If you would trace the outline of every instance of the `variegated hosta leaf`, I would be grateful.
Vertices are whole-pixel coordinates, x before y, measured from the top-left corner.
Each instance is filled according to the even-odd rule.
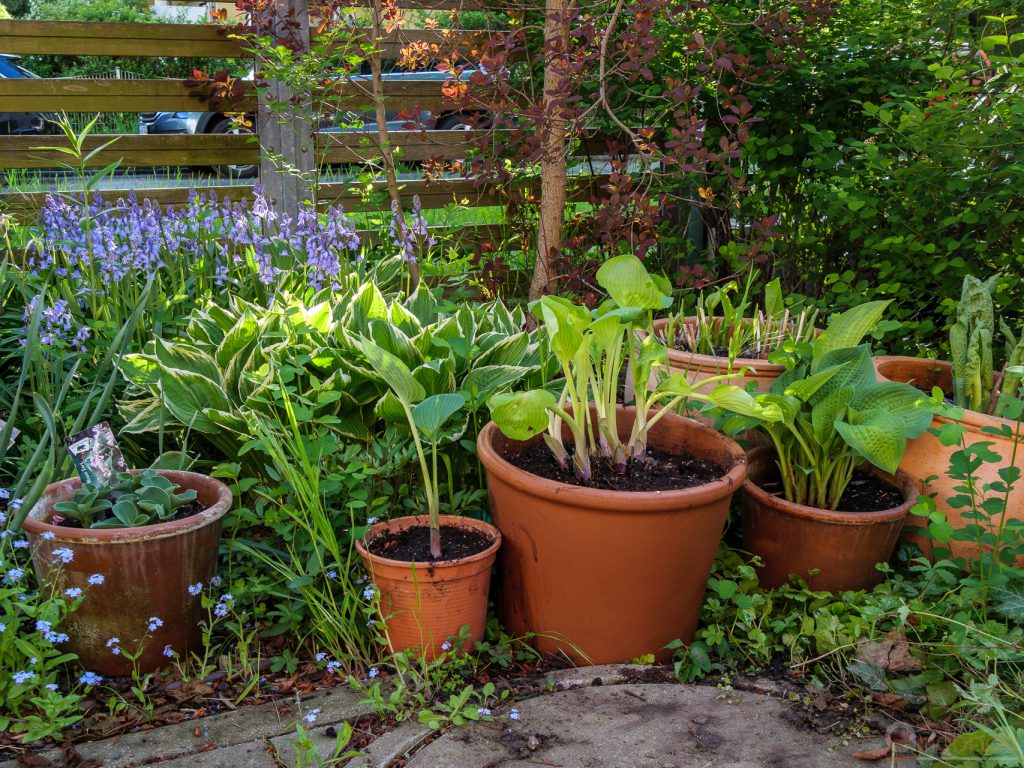
[[[249,348],[255,341],[260,330],[259,324],[254,316],[248,311],[241,315],[232,328],[226,333],[221,341],[217,346],[214,355],[215,360],[221,369],[227,367],[233,357],[241,351]]]
[[[488,402],[492,418],[503,433],[512,440],[526,440],[537,434],[545,431],[548,425],[548,410],[556,405],[557,401],[554,395],[545,390],[532,390],[524,392],[502,393],[492,396]]]
[[[216,384],[219,390],[221,384],[219,367],[213,357],[194,346],[178,342],[170,343],[159,338],[155,339],[155,351],[157,359],[163,369],[176,369],[201,376]]]
[[[422,385],[415,379],[407,366],[394,355],[381,348],[368,339],[362,338],[361,345],[366,359],[380,377],[383,384],[391,388],[401,400],[410,406],[424,398],[426,393]]]
[[[119,365],[120,370],[125,378],[132,383],[147,391],[155,394],[158,390],[160,365],[155,356],[146,354],[129,354],[121,358]]]
[[[400,359],[410,370],[415,368],[423,362],[424,358],[422,354],[402,331],[387,321],[379,320],[372,320],[369,324],[369,336],[378,346]]]
[[[839,420],[835,422],[836,428],[848,446],[870,463],[888,473],[896,473],[906,448],[906,434],[903,419],[881,410],[870,410],[854,415],[850,422]]]
[[[521,366],[503,365],[486,365],[473,368],[467,375],[463,381],[462,388],[468,395],[470,400],[475,403],[485,401],[498,392],[504,390],[531,372],[531,368]]]
[[[463,408],[466,402],[463,395],[456,393],[443,393],[430,396],[420,402],[412,409],[413,421],[423,437],[429,442],[436,442],[445,423]]]

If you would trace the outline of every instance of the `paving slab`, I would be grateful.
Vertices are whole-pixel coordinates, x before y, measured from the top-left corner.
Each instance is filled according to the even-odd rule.
[[[157,763],[160,768],[279,768],[279,764],[267,750],[267,743],[261,739],[255,741],[188,755]]]
[[[790,705],[780,699],[749,692],[723,691],[714,687],[661,684],[622,684],[579,687],[517,702],[521,720],[512,722],[503,711],[494,723],[474,723],[449,732],[417,752],[407,764],[408,768],[535,768],[538,764],[571,768],[864,768],[838,740],[798,728],[783,716]]]
[[[371,713],[373,708],[360,702],[362,696],[347,686],[319,692],[303,699],[300,706],[293,698],[256,706],[244,706],[231,711],[144,731],[138,731],[107,739],[75,745],[81,756],[98,762],[105,768],[124,768],[165,761],[184,755],[208,755],[213,750],[259,742],[262,750],[263,740],[289,732],[294,733],[294,724],[308,711],[315,708],[320,709],[319,721],[329,723],[352,719]],[[52,750],[42,755],[61,765],[60,750]],[[0,768],[16,768],[16,762],[0,762]],[[246,763],[235,762],[235,766],[245,767]]]

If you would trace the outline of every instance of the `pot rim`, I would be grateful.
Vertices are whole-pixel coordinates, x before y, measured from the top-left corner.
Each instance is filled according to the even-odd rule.
[[[669,413],[661,421],[661,429],[676,418],[685,430],[702,431],[712,434],[734,458],[733,465],[720,477],[708,483],[690,488],[660,491],[628,491],[601,489],[572,485],[545,478],[518,468],[499,454],[493,445],[494,438],[502,434],[494,421],[489,421],[480,432],[477,442],[478,455],[489,473],[511,486],[531,495],[556,499],[563,504],[603,511],[619,511],[637,509],[647,512],[672,512],[709,503],[734,493],[743,485],[747,474],[747,456],[738,444],[713,428],[677,414]],[[630,411],[619,404],[618,409]],[[527,441],[509,441],[515,444]]]
[[[929,369],[937,371],[952,371],[952,363],[944,360],[906,356],[876,356],[874,360],[875,369],[880,379],[890,381],[899,381],[916,386],[900,379],[890,379],[884,373],[883,368],[890,364],[897,364]],[[1005,425],[1016,425],[1016,421],[1005,418],[987,414],[963,407],[963,417],[959,419],[953,419],[940,414],[935,414],[933,418],[941,423],[960,423],[968,427],[978,430],[985,427],[993,427],[1001,429]],[[1000,435],[987,435],[990,439],[998,440]]]
[[[680,365],[689,365],[704,368],[718,369],[724,364],[728,363],[728,357],[723,357],[683,351],[671,345],[665,344],[670,363]],[[733,365],[736,369],[744,367],[753,369],[756,374],[777,376],[786,371],[785,365],[771,362],[761,358],[752,358],[738,357],[733,360]],[[664,329],[668,323],[668,318],[662,318],[655,321],[653,326],[656,331]],[[686,323],[697,322],[696,316],[687,316],[683,318]]]
[[[188,517],[173,521],[129,528],[107,529],[75,528],[53,525],[34,516],[38,513],[43,514],[41,505],[46,497],[61,486],[69,487],[72,491],[83,485],[80,477],[72,477],[48,485],[43,495],[24,520],[22,527],[29,536],[38,536],[46,532],[54,533],[52,541],[105,544],[129,543],[170,537],[193,531],[221,520],[231,507],[233,496],[227,485],[217,479],[204,474],[181,470],[171,470],[159,469],[158,474],[165,476],[185,489],[196,489],[195,482],[201,479],[203,484],[212,483],[217,490],[219,496],[214,504]],[[131,469],[132,474],[140,473],[140,469]]]
[[[838,510],[829,510],[796,503],[769,493],[748,478],[744,483],[744,492],[750,495],[756,501],[792,516],[816,522],[840,525],[857,526],[890,523],[906,517],[911,507],[915,504],[919,493],[919,486],[908,474],[899,469],[895,475],[890,475],[872,466],[868,466],[870,472],[903,494],[904,500],[900,505],[888,509],[864,512],[857,512]],[[760,446],[748,452],[748,458],[751,465],[774,461],[776,453],[774,446]]]
[[[360,555],[369,559],[376,565],[413,568],[446,568],[462,566],[490,558],[502,544],[502,536],[500,530],[490,523],[464,516],[443,514],[439,516],[441,527],[460,528],[474,528],[492,536],[493,540],[490,546],[480,552],[466,557],[433,561],[414,561],[398,560],[381,556],[372,552],[364,545],[364,541],[372,539],[391,529],[399,531],[419,525],[429,525],[431,516],[424,514],[399,517],[379,522],[373,525],[362,538],[356,540],[355,545]]]

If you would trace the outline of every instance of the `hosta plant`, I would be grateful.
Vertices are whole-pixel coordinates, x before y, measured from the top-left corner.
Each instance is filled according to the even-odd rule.
[[[664,332],[666,343],[683,346],[689,352],[712,356],[726,356],[730,364],[738,358],[765,358],[789,339],[797,343],[810,342],[814,337],[817,312],[807,308],[795,313],[785,305],[780,282],[777,278],[764,286],[764,302],[758,305],[749,297],[757,273],[752,271],[743,289],[734,302],[732,295],[739,291],[739,285],[732,281],[701,297],[694,310],[696,321],[692,324],[686,322],[685,311],[669,319]]]
[[[860,343],[866,333],[880,320],[889,302],[877,301],[863,304],[832,318],[828,328],[811,344],[788,345],[788,370],[773,383],[769,393],[754,395],[736,386],[718,386],[705,399],[715,407],[710,412],[724,415],[723,428],[730,433],[756,428],[769,437],[776,450],[784,497],[791,502],[824,509],[836,509],[857,468],[865,461],[888,473],[896,473],[909,439],[921,435],[931,423],[932,412],[921,406],[925,398],[917,389],[904,383],[878,382],[871,359],[870,346]]]
[[[1005,342],[1005,366],[1001,381],[994,373],[993,350],[996,331],[993,292],[998,275],[994,275],[983,281],[968,274],[964,280],[961,297],[957,310],[957,318],[950,330],[950,342],[954,387],[953,397],[955,406],[1002,416],[1007,405],[999,398],[999,390],[1011,397],[1017,396],[1022,380],[1016,368],[1024,363],[1024,332],[1019,339],[1003,318],[999,317],[999,327]]]
[[[667,350],[651,333],[639,334],[636,330],[650,327],[653,313],[672,304],[668,283],[648,273],[639,259],[629,254],[610,259],[598,270],[597,280],[610,297],[593,311],[557,296],[546,296],[529,305],[540,323],[540,332],[559,365],[562,375],[546,387],[492,396],[489,401],[492,417],[501,431],[510,439],[525,440],[541,433],[557,464],[566,469],[571,465],[577,480],[585,485],[593,480],[592,458],[596,456],[624,475],[631,462],[641,463],[646,459],[648,432],[666,414],[694,392],[680,372],[664,378],[651,390],[652,370],[667,368]],[[629,361],[637,405],[629,436],[624,442],[619,435],[616,406],[622,366]],[[562,440],[562,424],[568,427],[574,445],[571,455]],[[702,381],[702,386],[726,380],[726,375]]]
[[[102,529],[115,528],[128,528],[160,523],[171,520],[181,507],[196,500],[196,491],[191,489],[176,493],[178,486],[152,469],[145,469],[138,473],[118,473],[116,482],[108,486],[83,485],[75,491],[72,500],[54,503],[53,511],[63,518],[75,520],[84,528]]]

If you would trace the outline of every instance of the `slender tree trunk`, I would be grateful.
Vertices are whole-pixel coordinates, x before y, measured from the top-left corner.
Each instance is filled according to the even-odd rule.
[[[370,58],[372,84],[378,140],[390,201],[397,205],[399,214],[396,218],[396,227],[400,236],[404,235],[406,226],[393,155],[387,125],[382,74],[381,48],[383,43],[382,4],[381,0],[373,0],[372,15],[373,49]],[[410,275],[410,292],[414,291],[419,284],[420,274],[418,263],[412,261],[409,265]]]
[[[545,120],[542,126],[541,191],[536,259],[529,294],[531,300],[557,290],[557,261],[561,255],[567,191],[566,137],[567,127],[562,94],[566,76],[566,57],[568,49],[568,13],[570,0],[546,0],[544,92],[543,99]]]

